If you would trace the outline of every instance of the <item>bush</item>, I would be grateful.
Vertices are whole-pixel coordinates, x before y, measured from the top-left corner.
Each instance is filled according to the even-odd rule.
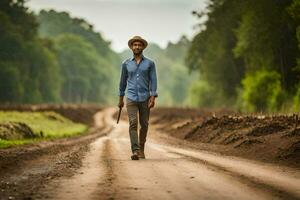
[[[299,112],[300,108],[300,84],[298,84],[297,90],[295,95],[293,99],[294,101],[294,110],[295,112]]]
[[[284,93],[281,84],[280,80],[281,78],[280,74],[275,71],[260,70],[252,74],[248,74],[242,81],[243,90],[242,93],[242,99],[243,109],[247,111],[278,111],[284,100]]]
[[[196,82],[192,84],[189,90],[189,97],[190,105],[198,107],[213,107],[217,105],[219,101],[220,97],[219,93],[210,85],[206,81],[200,80],[201,81],[196,81]]]

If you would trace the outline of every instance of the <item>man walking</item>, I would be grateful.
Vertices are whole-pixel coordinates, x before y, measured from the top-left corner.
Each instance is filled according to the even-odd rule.
[[[131,146],[132,155],[131,158],[133,160],[137,160],[140,158],[144,159],[145,157],[144,151],[148,128],[150,112],[150,109],[154,107],[155,103],[155,98],[158,97],[157,90],[157,79],[155,63],[151,60],[143,55],[143,51],[147,46],[148,44],[146,40],[139,36],[135,36],[128,41],[128,45],[133,53],[133,57],[126,60],[122,63],[121,69],[121,73],[119,85],[119,108],[122,108],[124,105],[125,90],[127,86],[127,92],[126,105],[128,114],[129,122],[129,131]],[[137,130],[139,120],[140,125],[139,136]]]

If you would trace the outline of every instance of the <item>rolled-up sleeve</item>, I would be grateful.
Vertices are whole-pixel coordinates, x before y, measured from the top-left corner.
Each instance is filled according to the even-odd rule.
[[[119,86],[119,96],[125,96],[125,92],[127,84],[127,81],[128,75],[125,62],[123,62],[121,66],[121,72]]]
[[[153,96],[158,97],[157,88],[157,80],[156,67],[154,62],[152,62],[150,70],[150,95]]]

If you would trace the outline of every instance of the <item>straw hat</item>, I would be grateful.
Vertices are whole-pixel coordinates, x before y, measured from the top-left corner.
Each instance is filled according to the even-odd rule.
[[[138,41],[142,42],[144,44],[144,48],[142,49],[145,49],[147,47],[148,43],[146,40],[139,36],[135,36],[129,40],[128,43],[129,48],[131,48],[133,44],[133,42]]]

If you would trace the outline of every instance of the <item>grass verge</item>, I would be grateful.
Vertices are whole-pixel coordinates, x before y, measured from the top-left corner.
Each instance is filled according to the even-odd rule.
[[[58,138],[71,137],[77,135],[83,134],[87,131],[88,127],[85,125],[80,123],[76,123],[64,117],[57,113],[51,111],[43,112],[29,112],[7,111],[0,111],[0,148],[7,148],[13,146],[17,146],[31,143],[49,139],[54,139]],[[32,129],[34,136],[33,138],[13,138],[7,139],[9,136],[9,134],[18,135],[20,130],[16,130],[12,128],[7,128],[7,124],[11,123],[14,122],[19,122],[24,123]],[[6,124],[6,129],[1,129],[1,124]]]

